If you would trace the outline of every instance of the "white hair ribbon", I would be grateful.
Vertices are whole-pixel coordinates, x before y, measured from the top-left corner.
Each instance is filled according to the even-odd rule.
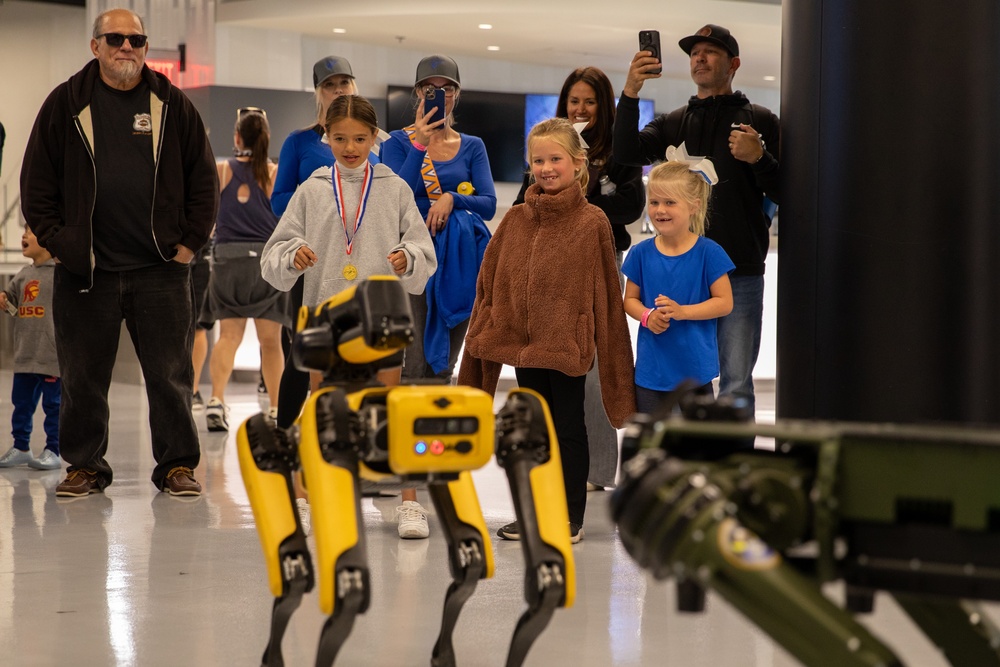
[[[579,122],[573,124],[573,127],[580,136],[580,140],[582,145],[585,150],[589,150],[589,146],[581,134],[588,124],[587,122]]]
[[[690,171],[694,172],[702,176],[703,179],[711,185],[717,184],[718,178],[713,164],[710,159],[704,156],[691,156],[687,153],[685,144],[683,141],[679,147],[672,146],[668,146],[666,150],[666,159],[669,163],[675,161],[685,163]]]

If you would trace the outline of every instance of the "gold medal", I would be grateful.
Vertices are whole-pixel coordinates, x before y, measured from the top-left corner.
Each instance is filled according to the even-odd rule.
[[[348,280],[353,280],[357,278],[358,274],[357,268],[352,264],[349,263],[344,266],[343,271],[343,276]]]

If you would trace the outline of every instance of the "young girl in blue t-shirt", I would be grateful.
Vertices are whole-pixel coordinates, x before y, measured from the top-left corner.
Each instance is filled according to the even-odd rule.
[[[632,247],[624,261],[623,272],[627,278],[624,305],[627,314],[640,322],[635,371],[636,401],[638,412],[654,412],[667,394],[685,380],[695,381],[704,393],[713,393],[712,381],[719,373],[716,319],[730,313],[733,306],[732,291],[728,273],[736,267],[720,246],[704,236],[707,208],[711,187],[717,180],[713,166],[708,159],[687,157],[683,146],[667,150],[668,161],[658,165],[650,172],[647,187],[648,214],[657,235]]]

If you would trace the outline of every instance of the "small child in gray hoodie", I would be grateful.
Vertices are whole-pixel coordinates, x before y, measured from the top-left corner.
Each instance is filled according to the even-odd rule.
[[[38,245],[35,235],[27,227],[22,236],[22,254],[32,260],[32,264],[21,269],[4,291],[0,291],[0,306],[15,318],[14,331],[14,371],[11,401],[13,406],[12,421],[13,446],[0,457],[0,469],[23,465],[42,470],[58,470],[62,463],[59,451],[59,415],[61,399],[61,381],[55,345],[52,303],[55,264],[49,252]],[[32,456],[29,446],[35,412],[40,397],[45,414],[44,427],[46,435],[46,447],[37,459]]]

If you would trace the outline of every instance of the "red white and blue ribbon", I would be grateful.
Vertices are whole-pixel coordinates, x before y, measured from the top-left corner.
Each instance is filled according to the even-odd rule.
[[[343,195],[343,191],[339,167],[335,162],[333,169],[333,189],[338,212],[343,222],[346,240],[347,255],[351,255],[354,241],[363,221],[372,187],[373,177],[373,170],[370,163],[366,163],[363,183],[357,211],[355,217],[353,232],[349,232]]]

